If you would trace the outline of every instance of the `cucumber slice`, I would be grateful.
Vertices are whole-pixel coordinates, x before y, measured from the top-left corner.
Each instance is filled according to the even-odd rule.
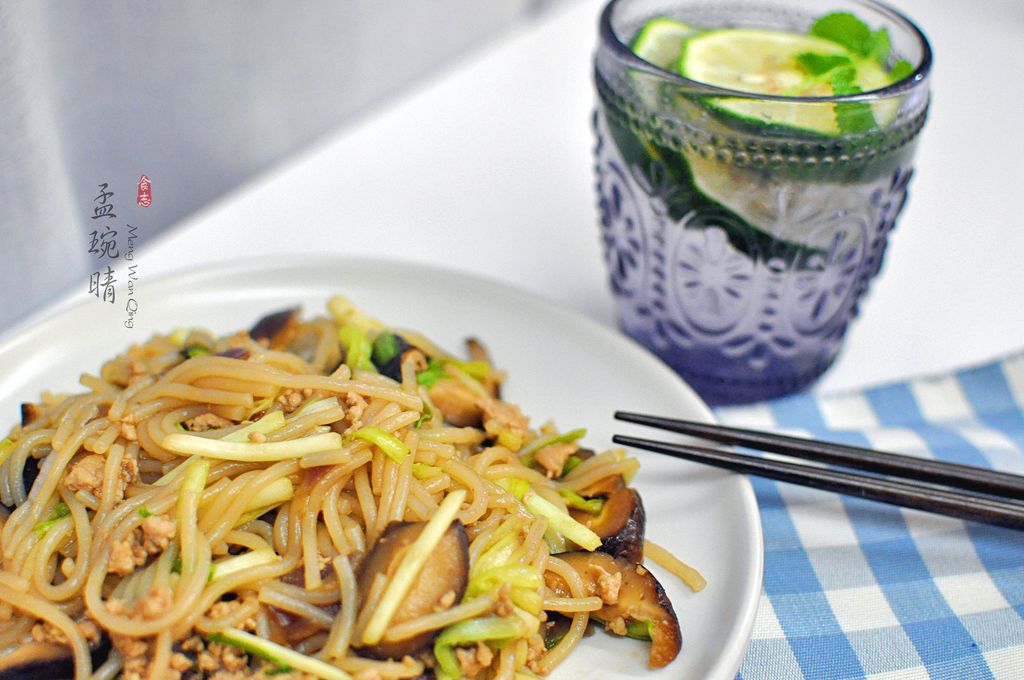
[[[650,20],[643,26],[632,43],[631,49],[637,56],[654,65],[666,70],[673,70],[679,58],[683,40],[696,33],[697,29],[683,22],[668,18],[660,17]]]
[[[858,57],[837,43],[818,37],[783,31],[764,29],[729,28],[703,32],[684,41],[678,64],[679,73],[689,79],[711,85],[754,94],[802,97],[828,97],[834,94],[828,78],[810,76],[797,58],[806,53],[847,59],[856,66],[856,85],[863,91],[876,90],[892,82],[888,72],[875,61]],[[749,123],[790,128],[830,136],[841,134],[836,105],[828,103],[769,101],[721,97],[710,102],[714,108]],[[891,103],[882,101],[871,108],[877,122],[884,125],[891,121],[896,112]]]
[[[875,183],[845,183],[834,181],[808,181],[740,168],[695,154],[687,154],[696,189],[708,198],[731,211],[754,229],[770,239],[762,243],[776,252],[784,252],[784,243],[811,251],[826,252],[833,241],[836,231],[849,225],[841,219],[827,224],[826,216],[838,214],[858,214],[857,207],[866,203]]]

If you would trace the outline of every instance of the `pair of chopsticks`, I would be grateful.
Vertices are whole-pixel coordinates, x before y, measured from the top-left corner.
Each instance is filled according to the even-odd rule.
[[[616,443],[744,473],[979,522],[1024,530],[1024,476],[965,465],[918,458],[864,448],[736,428],[625,412],[615,412],[616,419],[717,442],[874,473],[864,474],[771,459],[707,447],[668,443],[621,435],[612,436]]]

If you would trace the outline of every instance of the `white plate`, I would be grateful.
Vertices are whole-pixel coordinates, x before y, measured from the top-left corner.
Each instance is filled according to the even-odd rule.
[[[42,389],[73,390],[81,372],[96,372],[103,360],[156,332],[183,326],[203,326],[220,333],[248,327],[262,314],[301,302],[307,314],[322,313],[328,296],[343,293],[368,313],[394,325],[418,329],[452,351],[461,350],[463,339],[473,334],[485,341],[496,363],[510,373],[503,396],[522,407],[536,425],[551,418],[562,428],[587,427],[586,444],[597,449],[611,448],[612,433],[653,434],[614,421],[611,414],[618,409],[711,420],[707,407],[676,375],[622,335],[532,295],[492,282],[441,270],[395,262],[321,257],[257,260],[137,282],[134,293],[137,309],[132,329],[125,328],[127,289],[122,285],[116,305],[92,299],[44,321],[11,332],[0,346],[0,412],[14,422],[21,401],[35,399]],[[684,636],[683,654],[660,672],[646,672],[646,644],[599,633],[587,638],[552,678],[654,678],[733,679],[746,647],[760,593],[763,550],[759,515],[751,486],[744,477],[639,451],[642,468],[635,481],[646,505],[648,536],[700,570],[709,581],[706,590],[695,594],[657,567],[653,568],[676,609]]]

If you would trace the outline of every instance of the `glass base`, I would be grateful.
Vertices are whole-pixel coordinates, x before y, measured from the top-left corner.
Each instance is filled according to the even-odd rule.
[[[834,362],[835,355],[794,362],[776,357],[767,359],[757,370],[752,370],[747,358],[732,358],[725,356],[716,348],[702,350],[666,347],[653,336],[642,332],[634,334],[623,326],[622,330],[649,349],[687,382],[709,406],[720,406],[752,403],[786,396],[808,389]]]

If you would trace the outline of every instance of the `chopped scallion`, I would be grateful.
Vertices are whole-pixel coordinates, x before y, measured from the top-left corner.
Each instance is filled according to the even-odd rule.
[[[168,337],[172,343],[180,347],[183,346],[188,337],[191,332],[192,328],[177,328],[172,331]]]
[[[538,589],[534,589],[521,587],[512,587],[509,593],[509,596],[513,604],[534,616],[538,616],[543,608],[543,598]]]
[[[370,442],[376,446],[396,463],[401,463],[409,453],[409,449],[407,445],[394,435],[376,427],[364,427],[351,434],[350,437]]]
[[[266,435],[284,426],[286,422],[283,411],[273,411],[268,413],[258,420],[221,437],[221,441],[236,442],[249,442],[250,435],[256,433]]]
[[[70,510],[66,504],[62,502],[57,502],[49,514],[46,520],[36,525],[32,530],[38,538],[42,539],[50,529],[63,519],[71,515]]]
[[[654,627],[654,621],[650,618],[638,620],[628,620],[626,623],[626,636],[634,639],[645,640],[651,640]]]
[[[251,510],[272,507],[291,499],[294,495],[294,487],[291,481],[286,477],[282,477],[259,489],[256,492],[249,500],[246,509]]]
[[[382,366],[388,363],[398,355],[400,349],[400,345],[395,335],[391,332],[385,331],[377,336],[372,343],[372,359],[377,366]]]
[[[420,416],[414,424],[414,428],[421,428],[425,422],[433,418],[433,413],[429,406],[425,403],[423,403],[423,410]]]
[[[257,518],[275,507],[291,499],[294,495],[294,486],[288,478],[280,478],[261,488],[250,498],[245,510],[234,524],[239,526]]]
[[[296,413],[291,417],[304,416],[340,407],[340,403],[337,397],[328,397],[330,398],[319,399],[308,402],[295,412]]]
[[[576,454],[571,454],[566,460],[565,464],[564,464],[561,476],[565,476],[583,462],[583,458]]]
[[[342,296],[334,296],[327,302],[328,309],[338,327],[353,326],[365,334],[371,331],[384,329],[384,325],[379,321],[368,316],[362,312],[349,300]]]
[[[341,328],[338,333],[339,340],[345,351],[345,363],[353,372],[357,370],[376,372],[376,369],[371,360],[372,352],[372,346],[365,333],[355,326],[348,325]]]
[[[210,577],[211,581],[222,579],[234,573],[272,563],[281,560],[280,556],[271,548],[262,548],[239,555],[230,557],[212,564]]]
[[[549,528],[558,532],[584,549],[592,551],[600,547],[601,543],[600,537],[590,529],[576,520],[570,515],[536,493],[532,491],[525,495],[523,502],[527,509],[535,515],[546,517],[549,522]]]
[[[191,463],[200,457],[194,455],[182,462],[165,474],[154,483],[155,486],[164,486],[170,484],[178,479],[188,468]]]
[[[454,651],[454,646],[479,642],[505,640],[517,638],[523,635],[525,626],[521,619],[514,617],[490,617],[471,619],[457,623],[447,628],[438,636],[434,646],[434,654],[439,666],[437,670],[438,680],[458,680],[462,677],[461,669]]]
[[[218,634],[207,636],[211,641],[229,644],[273,663],[279,667],[298,670],[326,680],[351,680],[351,675],[319,659],[297,652],[292,649],[237,629],[228,627]]]
[[[502,478],[497,482],[500,486],[514,495],[517,499],[522,500],[524,496],[530,489],[529,484],[526,480],[518,478]]]
[[[452,359],[447,361],[468,375],[476,380],[481,382],[487,379],[490,372],[490,366],[488,362],[480,360],[468,361]]]
[[[201,458],[190,461],[184,474],[177,501],[177,517],[179,534],[185,532],[184,528],[196,522],[196,513],[202,493],[205,488],[210,468],[210,461]],[[191,575],[196,569],[198,558],[196,547],[187,541],[182,541],[182,573],[185,578]]]
[[[415,462],[412,471],[414,477],[419,480],[431,479],[439,476],[444,473],[440,468],[426,464]]]
[[[275,393],[255,402],[251,410],[247,414],[246,419],[251,419],[255,414],[267,412],[273,405],[278,394]]]
[[[504,536],[487,548],[474,563],[471,573],[473,577],[510,562],[519,544],[518,532]]]
[[[500,565],[473,577],[468,584],[465,598],[470,599],[498,590],[502,585],[507,584],[514,587],[538,590],[543,582],[536,569],[531,565],[518,563]]]
[[[429,389],[440,379],[448,377],[444,370],[444,363],[441,359],[430,358],[426,369],[417,374],[417,383]]]
[[[182,561],[180,556],[176,556],[171,563],[170,571],[173,573],[180,574],[182,573]],[[207,581],[211,581],[213,579],[215,570],[215,565],[211,563],[209,566]]]
[[[502,478],[497,483],[520,499],[528,511],[536,516],[548,518],[549,530],[553,530],[585,549],[592,551],[597,549],[601,544],[600,537],[586,526],[577,521],[570,515],[553,504],[529,488],[529,484],[522,479]]]
[[[568,432],[545,437],[539,437],[521,450],[519,453],[520,458],[525,465],[532,465],[534,461],[536,451],[555,444],[574,442],[586,435],[587,430],[583,428],[578,428]]]
[[[523,441],[521,436],[506,430],[498,433],[497,439],[497,443],[513,452],[519,451],[522,446]]]
[[[280,442],[233,442],[206,438],[190,434],[174,433],[165,436],[161,444],[165,448],[175,452],[217,459],[252,462],[274,461],[298,458],[311,453],[341,449],[343,440],[338,433],[328,432]]]
[[[13,452],[15,442],[9,437],[7,437],[0,441],[0,465],[2,465]]]
[[[566,488],[559,488],[558,493],[566,502],[568,506],[582,510],[595,515],[600,513],[603,507],[604,501],[602,498],[585,498],[573,490]]]
[[[555,555],[567,551],[568,549],[565,538],[559,533],[549,527],[544,536],[545,541],[549,549],[549,553]]]
[[[196,344],[186,347],[184,351],[188,359],[206,355],[213,353],[210,349],[204,346]]]

